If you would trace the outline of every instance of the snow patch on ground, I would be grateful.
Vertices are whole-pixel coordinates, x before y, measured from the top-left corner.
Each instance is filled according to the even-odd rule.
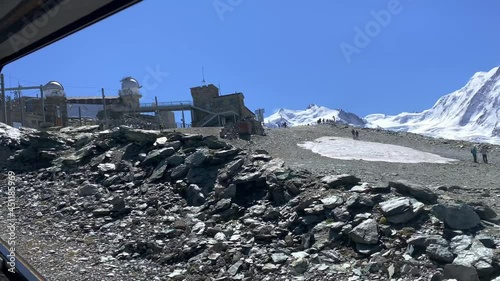
[[[307,142],[297,145],[300,147],[311,150],[313,152],[331,158],[345,160],[357,160],[374,161],[400,163],[448,163],[459,160],[442,157],[438,155],[413,149],[406,147],[395,145],[355,140],[349,138],[331,137],[322,137],[312,141]]]

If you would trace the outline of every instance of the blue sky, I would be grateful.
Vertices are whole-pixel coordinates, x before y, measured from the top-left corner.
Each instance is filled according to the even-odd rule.
[[[69,96],[100,95],[100,88],[106,88],[106,95],[117,95],[121,77],[132,76],[145,85],[143,102],[153,102],[156,95],[160,101],[191,100],[189,87],[201,85],[203,65],[207,83],[220,84],[223,94],[242,91],[249,109],[265,108],[267,116],[279,108],[304,109],[311,103],[347,110],[362,116],[372,113],[395,114],[404,111],[420,111],[431,107],[439,97],[462,87],[476,71],[487,71],[500,64],[500,38],[498,34],[500,2],[495,0],[426,1],[422,0],[344,1],[318,0],[313,1],[257,0],[187,0],[179,1],[148,0],[3,68],[7,86],[41,84],[54,80],[61,81]],[[359,30],[368,35],[360,40]]]

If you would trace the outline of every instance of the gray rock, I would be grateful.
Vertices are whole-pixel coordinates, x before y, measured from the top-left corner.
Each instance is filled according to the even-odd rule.
[[[116,212],[120,212],[124,210],[126,206],[126,205],[125,201],[123,197],[114,197],[111,201],[112,207],[111,211]]]
[[[205,197],[201,191],[201,187],[200,189],[196,184],[190,184],[187,189],[186,192],[186,199],[189,205],[195,206],[199,206],[203,204],[205,201]]]
[[[217,151],[214,153],[214,157],[220,158],[224,158],[238,154],[238,153],[240,150],[235,148],[234,149],[222,150]]]
[[[103,173],[113,171],[117,170],[116,169],[116,165],[112,163],[103,163],[98,165],[98,170]]]
[[[241,261],[239,261],[237,262],[230,267],[227,271],[227,272],[230,276],[234,276],[235,275],[239,272],[240,268],[243,264],[243,262]]]
[[[165,159],[161,161],[153,171],[152,175],[148,178],[152,181],[156,181],[160,179],[164,176],[166,169],[167,171],[168,164],[166,159]]]
[[[339,222],[327,221],[323,221],[315,226],[312,230],[314,237],[315,242],[313,246],[314,248],[321,249],[328,245],[333,241],[337,240],[343,236],[340,232],[345,223]]]
[[[332,195],[332,196],[327,197],[320,200],[324,207],[327,208],[333,209],[343,204],[343,198],[339,196]]]
[[[483,234],[475,236],[475,239],[481,242],[485,247],[493,249],[495,248],[495,240],[491,237]]]
[[[153,144],[159,136],[159,131],[150,131],[138,129],[134,129],[126,126],[121,126],[118,130],[113,133],[114,138],[121,141],[124,140],[131,142],[140,144],[142,145]]]
[[[350,237],[354,242],[364,244],[377,244],[378,242],[379,237],[377,224],[375,220],[373,219],[368,219],[357,226],[353,229],[352,230],[349,234]]]
[[[166,143],[162,146],[169,148],[173,148],[176,152],[177,151],[182,147],[182,143],[179,141],[171,141]]]
[[[189,171],[189,167],[187,165],[183,164],[173,168],[171,171],[171,178],[174,180],[179,179],[185,176],[186,176]]]
[[[350,191],[352,192],[365,193],[370,191],[371,189],[371,185],[368,183],[362,183],[361,185],[357,185],[351,188]]]
[[[264,273],[268,273],[277,271],[280,268],[274,264],[270,263],[266,263],[262,268],[262,270]]]
[[[291,266],[295,273],[302,274],[306,272],[308,268],[309,264],[306,258],[296,258],[291,264]]]
[[[175,153],[175,149],[171,148],[162,148],[160,149],[154,150],[149,153],[148,153],[146,157],[142,163],[144,165],[155,165],[163,159],[171,156]]]
[[[453,229],[464,230],[470,229],[476,227],[480,223],[480,219],[476,212],[466,204],[453,205],[455,204],[443,205],[440,204],[433,207],[432,211],[435,216],[446,224],[449,228]]]
[[[426,252],[429,257],[430,258],[437,261],[445,263],[449,263],[453,262],[454,258],[454,254],[450,251],[449,247],[447,247],[437,244],[431,244],[426,248]]]
[[[352,175],[344,174],[340,175],[334,175],[326,176],[321,179],[321,182],[325,184],[330,188],[337,188],[343,186],[347,187],[351,187],[357,185],[360,181],[360,179]]]
[[[234,161],[233,161],[225,165],[224,167],[219,173],[218,177],[220,181],[225,181],[230,178],[234,177],[239,169],[240,169],[244,162],[244,160],[243,159],[239,159]]]
[[[273,263],[278,264],[282,264],[286,262],[288,260],[288,256],[286,254],[282,253],[275,253],[271,255],[271,256]]]
[[[458,253],[463,251],[469,249],[472,244],[472,237],[465,235],[460,235],[452,238],[450,243],[450,247],[454,253],[458,255]]]
[[[482,202],[473,202],[469,203],[469,205],[479,216],[479,217],[484,220],[489,221],[496,223],[500,223],[500,219],[495,211],[484,203]]]
[[[229,146],[224,141],[220,140],[215,136],[207,136],[202,140],[202,144],[206,146],[210,149],[221,149],[226,148]]]
[[[86,184],[86,185],[80,188],[78,192],[78,195],[81,197],[91,196],[96,194],[98,191],[98,185],[94,184]]]
[[[443,278],[446,279],[454,279],[458,281],[479,281],[479,277],[475,268],[474,267],[466,266],[452,264],[448,264],[444,266]]]
[[[202,165],[207,159],[209,155],[208,153],[209,152],[204,149],[201,149],[197,151],[188,156],[185,160],[185,164],[189,167],[198,167]]]
[[[398,224],[405,223],[411,220],[417,216],[424,208],[424,204],[412,198],[397,198],[380,203],[380,205],[382,212],[386,218],[390,223]]]
[[[447,247],[449,245],[448,241],[441,236],[439,235],[418,235],[410,238],[407,242],[410,246],[411,245],[418,247],[423,247],[425,248],[433,244],[435,244]]]
[[[168,141],[167,137],[159,137],[161,138],[157,138],[154,144],[153,145],[153,146],[158,147],[164,147],[164,146],[167,142]]]
[[[459,252],[458,255],[453,262],[454,265],[459,265],[467,267],[473,267],[476,269],[479,276],[486,276],[492,273],[494,269],[492,265],[494,253],[492,249],[486,248],[480,241],[474,240],[470,248],[470,249]]]
[[[95,217],[99,217],[106,216],[110,215],[111,211],[109,209],[103,208],[100,208],[93,210],[93,214]]]
[[[398,181],[396,182],[389,182],[389,186],[396,189],[400,193],[404,195],[409,195],[422,202],[429,204],[433,204],[437,203],[438,195],[433,191],[429,188],[419,185],[415,184],[405,181]]]
[[[177,155],[172,155],[172,156],[167,158],[167,163],[172,166],[175,167],[176,167],[184,163],[185,157],[180,155],[179,155],[175,154]]]

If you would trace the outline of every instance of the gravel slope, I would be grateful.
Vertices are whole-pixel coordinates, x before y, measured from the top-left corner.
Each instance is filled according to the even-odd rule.
[[[252,136],[251,141],[239,140],[228,140],[234,145],[252,150],[265,148],[273,157],[282,158],[291,168],[311,170],[317,175],[349,173],[360,177],[363,181],[384,184],[392,180],[407,180],[430,186],[460,186],[452,191],[439,191],[441,199],[452,198],[467,201],[483,201],[500,213],[497,192],[500,188],[498,184],[500,177],[500,148],[495,146],[489,156],[491,164],[476,164],[472,162],[469,151],[470,143],[429,138],[413,134],[388,132],[366,129],[360,130],[360,139],[370,141],[404,146],[460,160],[451,164],[410,164],[341,160],[324,157],[296,145],[305,141],[311,141],[324,136],[351,137],[350,127],[332,127],[328,125],[313,126],[266,130],[268,136]],[[105,265],[101,265],[99,260],[87,256],[99,256],[104,249],[87,246],[88,252],[84,254],[79,251],[83,245],[92,241],[65,239],[67,226],[57,223],[58,218],[36,217],[34,225],[19,225],[17,230],[19,242],[19,252],[31,261],[39,270],[54,276],[64,276],[71,272],[72,280],[124,280],[128,273],[120,271],[120,261],[109,262]],[[154,274],[162,271],[161,266],[139,262],[130,267],[130,272]],[[178,130],[184,133],[193,133],[207,135],[217,135],[221,128],[191,128]],[[46,224],[53,226],[61,236],[45,235],[38,235],[37,229]],[[33,256],[45,256],[45,260],[29,259]],[[20,213],[22,208],[31,208],[36,206],[17,206]],[[5,238],[7,234],[2,232],[0,235]],[[92,279],[87,279],[90,274]]]
[[[399,133],[369,129],[361,129],[360,134],[360,140],[370,141],[403,146],[440,155],[444,157],[460,160],[449,164],[434,164],[424,163],[412,164],[381,162],[373,162],[357,160],[341,160],[325,157],[300,147],[296,144],[307,141],[311,141],[324,136],[351,137],[351,128],[346,126],[338,127],[327,125],[296,127],[282,129],[270,129],[266,131],[267,136],[253,136],[250,142],[239,140],[232,141],[236,146],[252,149],[265,149],[274,157],[282,158],[286,164],[293,168],[310,170],[319,175],[332,173],[339,174],[346,173],[355,175],[370,183],[386,183],[393,180],[406,180],[434,187],[441,186],[459,186],[452,192],[445,193],[452,198],[473,201],[477,200],[484,201],[500,213],[499,197],[498,192],[500,188],[500,150],[499,146],[493,146],[488,156],[490,164],[474,164],[470,152],[471,143],[463,141],[457,141],[431,138],[409,133]]]

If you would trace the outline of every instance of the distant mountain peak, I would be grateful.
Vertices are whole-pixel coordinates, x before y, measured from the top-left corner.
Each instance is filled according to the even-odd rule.
[[[301,110],[281,109],[277,112],[266,118],[265,118],[264,122],[267,127],[278,127],[285,120],[289,126],[302,126],[306,125],[317,124],[318,119],[330,120],[335,119],[339,123],[363,127],[366,123],[363,119],[352,113],[348,113],[342,110],[336,110],[314,104],[309,104],[305,110]]]
[[[475,141],[483,141],[487,142],[500,143],[500,132],[497,128],[500,123],[500,112],[498,108],[500,105],[500,67],[496,67],[488,71],[478,72],[473,75],[466,85],[454,92],[443,96],[437,101],[433,107],[418,113],[409,113],[405,112],[397,115],[389,116],[378,114],[367,115],[365,119],[373,125],[382,127],[389,130],[404,131],[437,137]]]

